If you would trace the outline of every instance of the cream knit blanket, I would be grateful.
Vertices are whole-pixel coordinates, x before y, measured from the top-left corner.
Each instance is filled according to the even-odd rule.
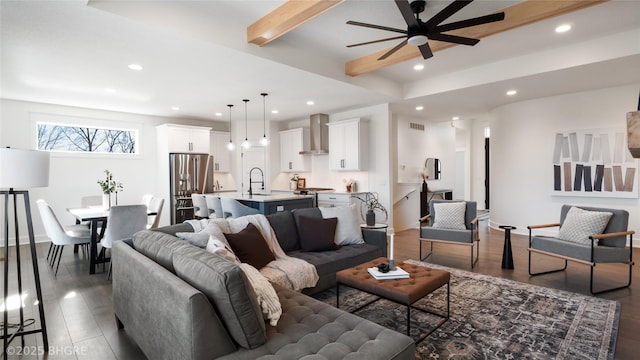
[[[315,266],[303,260],[287,256],[281,248],[275,234],[267,218],[261,214],[250,215],[237,218],[221,219],[206,219],[195,222],[188,221],[196,231],[200,230],[205,232],[228,245],[224,233],[236,233],[242,231],[250,222],[258,228],[276,259],[258,271],[271,282],[296,291],[300,291],[305,288],[315,286],[319,278]],[[208,222],[206,226],[204,224]]]

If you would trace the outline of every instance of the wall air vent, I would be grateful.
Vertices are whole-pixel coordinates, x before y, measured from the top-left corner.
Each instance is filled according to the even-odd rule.
[[[410,122],[409,124],[409,128],[414,130],[425,131],[425,125],[423,124],[416,123]]]

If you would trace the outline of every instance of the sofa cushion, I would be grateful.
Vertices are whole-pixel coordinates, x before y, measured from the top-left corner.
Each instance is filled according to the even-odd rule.
[[[590,235],[602,234],[612,215],[610,212],[590,211],[578,208],[579,207],[571,207],[566,216],[560,228],[558,238],[564,240],[587,245],[591,245]]]
[[[243,263],[247,263],[258,269],[262,268],[270,262],[276,259],[271,251],[264,238],[257,227],[250,222],[243,230],[237,233],[223,234],[231,247],[234,253]]]
[[[176,250],[194,248],[193,246],[187,242],[167,233],[147,230],[144,230],[133,234],[133,245],[136,250],[154,261],[175,274],[175,271],[173,265],[173,255]]]
[[[282,249],[285,253],[291,251],[300,249],[297,227],[294,217],[291,211],[280,211],[266,216],[271,226]]]
[[[192,249],[184,249],[174,254],[173,265],[178,276],[192,286],[204,293],[217,311],[232,338],[242,347],[252,349],[266,343],[266,338],[265,326],[256,295],[244,272],[239,265],[198,248],[192,247]]]
[[[357,206],[354,204],[349,206],[333,207],[321,207],[319,208],[322,214],[323,218],[337,218],[338,220],[335,235],[335,243],[338,245],[363,244],[364,240],[358,219],[357,210]]]
[[[213,237],[214,236],[210,236],[206,247],[206,251],[217,255],[229,261],[234,262],[240,264],[241,262],[227,243]]]
[[[322,214],[318,207],[314,207],[310,208],[304,208],[294,209],[291,211],[294,217],[298,234],[299,241],[302,237],[300,229],[301,229],[300,222],[300,216],[304,216],[319,219],[323,219]]]
[[[415,359],[415,343],[410,337],[344,311],[305,295],[276,286],[275,287],[282,305],[283,314],[277,326],[267,328],[268,341],[265,345],[253,350],[240,349],[236,352],[220,357],[221,360],[288,359]]]
[[[435,228],[462,230],[466,230],[465,220],[466,202],[452,202],[450,203],[434,203],[435,215],[433,226]]]
[[[204,232],[177,232],[175,235],[179,238],[188,242],[191,244],[200,248],[206,248],[210,235]]]
[[[317,272],[320,277],[351,267],[355,266],[380,256],[380,248],[374,245],[368,244],[363,244],[359,245],[340,246],[337,250],[324,252],[314,252],[294,251],[287,254],[289,256],[301,259],[310,263],[316,267]]]
[[[315,251],[320,251],[335,250],[338,246],[334,243],[336,227],[338,222],[337,218],[321,219],[312,218],[312,217],[301,216],[299,220],[300,222],[300,243],[302,251],[310,252]]]

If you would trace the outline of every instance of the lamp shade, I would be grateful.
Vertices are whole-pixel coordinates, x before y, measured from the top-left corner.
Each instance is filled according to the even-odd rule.
[[[49,175],[50,153],[41,151],[10,148],[0,148],[0,189],[8,189],[10,188],[23,189],[48,186],[49,180]]]

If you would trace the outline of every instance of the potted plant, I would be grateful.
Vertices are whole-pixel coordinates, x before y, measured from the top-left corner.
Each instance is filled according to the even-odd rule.
[[[371,226],[375,225],[376,221],[376,216],[375,211],[378,211],[384,214],[385,218],[385,222],[388,218],[388,214],[386,208],[379,202],[378,198],[378,194],[373,192],[368,192],[364,194],[364,198],[360,196],[354,196],[361,201],[361,211],[366,207],[366,212],[362,211],[360,212],[365,214],[364,218],[367,226]]]
[[[122,183],[114,181],[113,174],[108,170],[104,170],[106,176],[104,180],[98,180],[97,182],[101,189],[103,193],[103,207],[107,209],[111,207],[111,193],[116,193],[116,206],[117,204],[117,194],[119,191],[123,191],[123,187]]]

